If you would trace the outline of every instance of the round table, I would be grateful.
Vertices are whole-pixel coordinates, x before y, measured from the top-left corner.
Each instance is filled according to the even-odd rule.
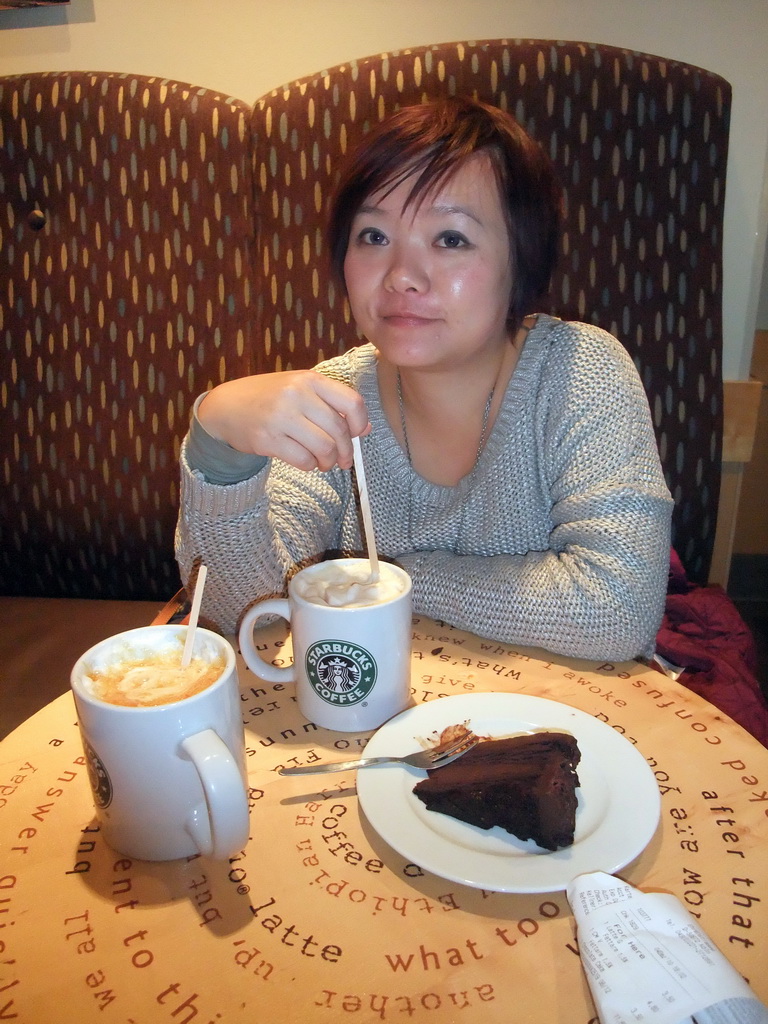
[[[291,686],[265,684],[239,662],[251,802],[252,835],[245,849],[226,863],[196,858],[162,864],[132,861],[106,846],[95,822],[71,696],[61,696],[0,743],[0,827],[0,1018],[21,1024],[111,1022],[122,1024],[211,1024],[265,1020],[287,1024],[427,1022],[485,1024],[504,1021],[584,1024],[597,1018],[581,968],[573,921],[564,892],[519,895],[471,888],[435,876],[398,855],[372,830],[357,804],[354,772],[292,778],[278,776],[277,767],[311,758],[338,759],[361,751],[369,735],[335,733],[313,727],[298,713]],[[764,1002],[768,997],[765,946],[768,936],[768,750],[692,692],[639,663],[599,664],[501,645],[417,616],[414,620],[412,685],[415,703],[455,694],[509,692],[554,699],[594,715],[635,745],[654,771],[661,793],[661,822],[645,851],[619,874],[636,887],[675,893]],[[276,664],[291,659],[283,623],[275,623],[262,631],[258,642]]]

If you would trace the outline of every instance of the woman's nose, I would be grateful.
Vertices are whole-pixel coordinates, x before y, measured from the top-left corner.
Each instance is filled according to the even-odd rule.
[[[429,279],[427,271],[422,262],[413,251],[399,247],[392,247],[391,259],[386,272],[384,284],[387,289],[394,291],[412,291],[423,292],[429,288]]]

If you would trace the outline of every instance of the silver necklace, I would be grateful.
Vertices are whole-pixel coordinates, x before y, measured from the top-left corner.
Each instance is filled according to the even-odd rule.
[[[412,459],[407,430],[400,371],[398,366],[396,377],[396,382],[401,428],[405,447],[405,451],[409,464],[412,465]],[[491,407],[496,387],[495,381],[486,400],[484,411],[480,438],[476,453],[473,469],[476,467],[484,448]]]

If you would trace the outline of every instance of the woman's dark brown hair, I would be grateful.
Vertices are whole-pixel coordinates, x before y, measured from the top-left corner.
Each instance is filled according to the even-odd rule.
[[[454,173],[465,159],[476,152],[487,152],[495,173],[509,232],[513,282],[508,318],[511,328],[516,328],[526,314],[535,311],[537,301],[546,293],[557,258],[562,194],[551,163],[543,148],[527,134],[512,116],[496,107],[469,99],[450,98],[401,109],[372,130],[363,140],[344,169],[331,202],[328,229],[328,239],[332,271],[338,282],[344,287],[344,264],[352,222],[362,204],[375,192],[387,194],[412,175],[414,180],[406,205],[420,201]]]

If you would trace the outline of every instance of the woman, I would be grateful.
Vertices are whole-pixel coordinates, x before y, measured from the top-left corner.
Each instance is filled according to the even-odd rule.
[[[352,473],[352,437],[361,435],[378,548],[412,574],[415,610],[505,643],[538,646],[577,657],[623,659],[651,652],[662,613],[668,569],[671,502],[661,471],[645,394],[631,361],[619,342],[599,329],[535,314],[536,302],[547,289],[556,257],[560,196],[548,158],[508,114],[475,101],[447,100],[401,110],[368,136],[341,179],[332,205],[329,232],[330,257],[366,343],[312,370],[266,374],[223,383],[198,400],[191,430],[182,449],[182,503],[176,552],[185,579],[198,557],[209,565],[205,613],[229,632],[246,606],[265,594],[282,591],[293,568],[331,551],[361,552]]]

